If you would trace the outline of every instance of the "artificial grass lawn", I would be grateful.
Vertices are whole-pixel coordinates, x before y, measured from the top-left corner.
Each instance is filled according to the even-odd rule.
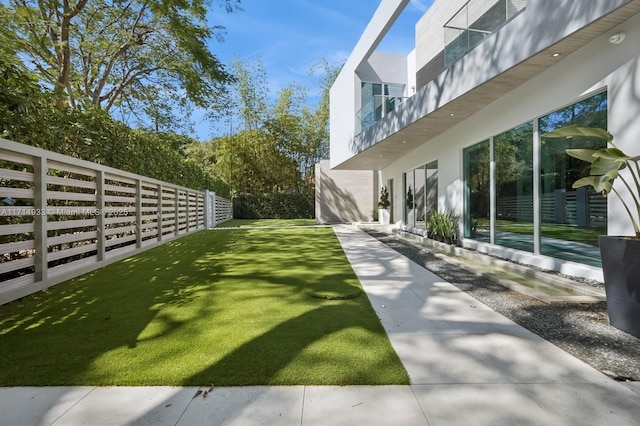
[[[288,228],[202,231],[56,286],[49,290],[0,307],[0,386],[87,385],[294,385],[408,384],[408,378],[365,294],[352,298],[333,300],[311,296],[311,294],[350,295],[360,290],[360,286],[331,228]]]
[[[220,226],[225,228],[232,227],[246,228],[249,227],[273,227],[310,226],[318,225],[314,219],[233,219],[233,220],[220,224]]]

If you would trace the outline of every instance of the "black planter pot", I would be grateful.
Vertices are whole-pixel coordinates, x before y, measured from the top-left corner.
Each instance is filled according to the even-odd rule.
[[[602,261],[608,313],[611,325],[636,337],[640,338],[640,239],[628,237],[599,236],[599,244]]]

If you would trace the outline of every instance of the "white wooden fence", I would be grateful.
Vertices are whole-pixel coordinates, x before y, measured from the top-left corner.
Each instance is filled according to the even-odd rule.
[[[606,226],[607,212],[607,201],[602,195],[597,193],[591,188],[584,187],[574,191],[557,190],[553,193],[542,194],[540,198],[541,210],[541,216],[543,223],[569,224],[585,227],[601,227]],[[515,219],[533,222],[533,195],[514,197],[500,197],[496,207],[498,218]]]
[[[207,191],[198,191],[14,142],[0,139],[0,304],[4,304],[90,271],[184,235],[213,227],[232,218],[232,202]]]

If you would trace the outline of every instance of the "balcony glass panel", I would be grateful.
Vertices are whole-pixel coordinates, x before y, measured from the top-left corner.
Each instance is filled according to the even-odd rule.
[[[403,96],[404,92],[404,85],[380,83],[363,82],[361,85],[361,108],[356,114],[356,135],[367,129],[391,112],[395,110],[406,98]]]
[[[479,44],[488,36],[496,31],[512,19],[525,8],[527,0],[475,0],[470,0],[444,25],[444,35],[445,47],[444,51],[445,61],[445,67],[449,66]]]

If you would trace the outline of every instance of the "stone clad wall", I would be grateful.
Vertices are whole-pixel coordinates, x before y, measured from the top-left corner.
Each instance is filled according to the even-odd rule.
[[[374,172],[370,171],[330,170],[328,159],[316,164],[315,172],[316,180],[315,211],[316,222],[320,224],[333,223],[368,222],[372,221],[372,213],[375,207]]]

